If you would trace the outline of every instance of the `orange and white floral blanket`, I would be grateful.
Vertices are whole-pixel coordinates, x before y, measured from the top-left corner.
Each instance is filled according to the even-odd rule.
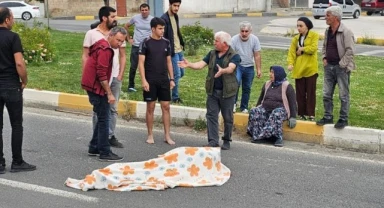
[[[112,164],[102,169],[94,170],[91,174],[86,176],[84,180],[79,180],[68,178],[65,183],[67,186],[85,191],[92,189],[106,189],[116,191],[149,190],[163,190],[167,188],[173,188],[177,186],[186,187],[213,186],[221,186],[230,179],[231,170],[221,163],[220,148],[198,147],[181,147],[172,150],[157,158],[141,162],[119,163]]]

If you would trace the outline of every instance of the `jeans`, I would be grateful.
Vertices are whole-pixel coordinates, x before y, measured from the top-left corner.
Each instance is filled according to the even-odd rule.
[[[94,127],[93,132],[92,140],[90,142],[89,148],[94,150],[98,150],[101,156],[102,155],[108,155],[110,152],[110,145],[108,141],[109,120],[111,111],[110,108],[110,104],[109,106],[107,95],[103,96],[87,91],[89,97],[89,101],[93,106],[93,110],[95,114],[96,112],[97,118],[97,120]]]
[[[3,126],[3,120],[4,106],[6,107],[8,112],[12,129],[11,140],[12,151],[13,163],[20,163],[23,161],[22,154],[23,130],[23,100],[22,95],[23,97],[22,89],[18,88],[11,88],[9,89],[0,89],[0,131],[1,129],[0,136],[0,164],[5,164],[5,161],[3,151],[3,138],[2,134]]]
[[[220,111],[222,115],[224,120],[224,133],[223,140],[232,141],[231,138],[233,126],[233,116],[234,96],[227,98],[223,98],[223,92],[220,90],[213,90],[213,95],[208,95],[206,103],[207,112],[206,115],[207,123],[208,141],[211,146],[216,146],[219,142],[219,129],[218,118]]]
[[[130,59],[130,64],[129,79],[128,88],[134,88],[135,86],[135,78],[138,65],[139,47],[135,46],[132,46],[131,50]]]
[[[242,94],[241,99],[240,110],[243,111],[244,109],[248,109],[248,104],[249,102],[251,89],[253,81],[255,75],[254,66],[246,67],[239,65],[237,68],[236,72],[236,76],[239,83],[239,88],[241,84],[242,90]],[[237,102],[239,89],[238,90],[235,99],[235,103]]]
[[[331,119],[333,118],[333,96],[336,84],[338,84],[339,90],[339,98],[341,102],[340,115],[340,119],[344,120],[348,120],[350,102],[349,97],[350,71],[348,72],[344,69],[337,65],[332,65],[328,64],[328,65],[324,67],[324,77],[323,94],[324,114],[324,118]]]
[[[178,67],[178,61],[182,61],[184,59],[183,52],[178,52],[180,53],[175,53],[175,55],[171,57],[173,68],[174,80],[175,84],[174,88],[172,90],[172,100],[175,100],[180,98],[179,95],[178,86],[179,88],[179,81],[184,75],[184,68],[182,68]]]
[[[122,84],[122,82],[117,80],[117,78],[115,77],[113,77],[112,82],[110,87],[113,95],[114,96],[116,101],[115,102],[114,104],[110,104],[110,108],[111,112],[110,111],[110,116],[109,121],[110,119],[109,126],[109,137],[111,137],[115,135],[115,131],[118,114],[117,109],[118,111],[118,104],[121,90]],[[97,115],[94,111],[93,116],[93,128],[95,128],[97,121]]]

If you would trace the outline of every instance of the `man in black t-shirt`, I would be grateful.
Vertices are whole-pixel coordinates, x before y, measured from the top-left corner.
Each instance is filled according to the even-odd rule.
[[[151,36],[142,41],[139,47],[139,70],[142,82],[144,102],[147,102],[146,121],[148,132],[148,137],[146,142],[150,144],[154,144],[153,131],[154,112],[157,99],[160,103],[162,112],[162,118],[164,126],[165,140],[169,145],[174,145],[175,143],[170,136],[170,99],[171,101],[170,91],[175,85],[174,81],[173,70],[171,59],[171,49],[169,40],[163,38],[165,23],[161,18],[154,17],[150,23],[152,32]]]
[[[11,31],[14,20],[12,12],[8,8],[0,7],[0,68],[0,129],[3,129],[3,110],[6,105],[8,112],[12,128],[12,153],[13,159],[11,167],[11,172],[30,171],[35,170],[36,166],[27,163],[23,160],[22,153],[23,129],[22,123],[23,121],[23,103],[22,92],[27,84],[27,73],[25,63],[23,57],[23,51],[20,38],[17,34]],[[2,130],[0,133],[0,174],[5,173],[5,161],[3,151],[3,141]]]

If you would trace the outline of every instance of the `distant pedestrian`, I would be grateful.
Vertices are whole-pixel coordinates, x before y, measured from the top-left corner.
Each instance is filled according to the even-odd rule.
[[[162,114],[162,118],[164,129],[164,141],[171,145],[175,144],[170,135],[170,110],[171,90],[175,85],[171,57],[171,49],[169,40],[163,38],[165,23],[163,19],[155,17],[150,22],[152,33],[150,37],[143,40],[140,45],[139,50],[139,69],[143,90],[143,96],[145,103],[147,101],[146,120],[148,135],[146,142],[150,144],[154,143],[153,129],[154,117],[154,112],[157,99],[160,103]]]
[[[178,61],[182,61],[184,58],[183,52],[184,48],[184,43],[180,29],[179,24],[179,19],[178,12],[181,4],[181,0],[169,0],[169,8],[161,17],[165,22],[166,24],[165,28],[164,37],[170,41],[171,47],[171,55],[172,59],[173,71],[175,82],[175,86],[172,90],[172,103],[181,103],[183,102],[179,94],[179,83],[180,79],[184,76],[184,69],[178,66]]]
[[[20,38],[18,34],[11,31],[14,22],[14,18],[12,12],[9,8],[0,7],[0,78],[0,155],[0,174],[4,174],[6,163],[3,151],[3,134],[2,136],[3,122],[4,106],[6,107],[8,112],[12,129],[11,141],[12,151],[12,157],[11,172],[32,171],[36,169],[36,166],[29,164],[24,161],[22,154],[23,132],[23,90],[26,86],[28,81],[27,73],[25,63],[23,57],[23,50]]]
[[[248,113],[248,105],[250,97],[251,89],[253,82],[254,77],[261,78],[262,74],[261,69],[261,46],[258,37],[252,34],[252,27],[251,23],[247,21],[242,21],[244,22],[240,22],[240,33],[232,37],[232,46],[235,51],[240,55],[241,59],[240,65],[237,68],[236,73],[237,79],[239,83],[239,88],[242,87],[242,91],[240,107],[240,111],[243,113]],[[236,110],[236,105],[238,97],[238,92],[235,98],[234,113]],[[254,72],[256,67],[256,73]]]
[[[350,82],[350,77],[351,71],[355,69],[356,67],[354,60],[355,47],[354,36],[351,30],[346,27],[341,21],[342,17],[342,9],[338,6],[331,6],[326,9],[326,24],[330,26],[325,30],[325,38],[323,44],[323,49],[322,53],[323,57],[324,73],[323,95],[324,111],[324,117],[317,122],[317,125],[333,124],[333,96],[336,83],[339,88],[339,97],[341,105],[339,119],[334,127],[338,129],[342,129],[348,125],[348,121],[350,102],[350,94],[349,90]]]
[[[318,73],[318,44],[319,36],[317,32],[312,31],[313,25],[311,21],[306,17],[300,17],[297,21],[297,28],[299,33],[292,39],[287,58],[288,64],[288,70],[292,72],[292,78],[295,79],[296,97],[298,108],[298,115],[303,120],[307,120],[314,121],[315,117],[316,97],[316,88]]]
[[[205,81],[205,85],[207,96],[206,106],[207,110],[206,116],[207,120],[208,140],[208,147],[219,147],[219,112],[223,116],[224,122],[224,130],[223,143],[220,149],[229,150],[233,126],[233,107],[238,87],[238,83],[236,77],[236,68],[240,63],[240,56],[235,52],[231,46],[231,36],[225,32],[221,31],[214,34],[214,43],[215,49],[209,52],[202,61],[191,63],[185,59],[179,62],[179,66],[184,68],[188,67],[197,70],[201,69],[208,65],[208,74]]]
[[[123,144],[119,142],[115,135],[115,131],[118,114],[117,109],[120,96],[121,88],[125,69],[126,61],[126,51],[125,49],[126,43],[124,43],[117,49],[113,49],[114,53],[112,73],[111,80],[109,80],[110,86],[113,94],[116,100],[117,101],[111,104],[111,111],[109,121],[109,142],[112,147],[123,148]],[[82,61],[84,66],[89,56],[89,47],[99,40],[108,38],[110,30],[117,25],[116,14],[116,10],[111,7],[105,6],[100,8],[99,13],[100,24],[98,24],[95,28],[88,31],[85,36],[83,44],[83,52]],[[93,114],[93,127],[94,129],[97,122],[97,118],[96,114]]]
[[[89,49],[89,55],[84,66],[83,71],[81,84],[83,89],[87,91],[90,103],[93,105],[93,110],[97,117],[97,121],[93,130],[92,140],[90,141],[88,153],[91,156],[99,156],[99,161],[119,161],[124,158],[113,153],[110,149],[110,145],[108,141],[109,127],[109,120],[111,112],[111,105],[115,103],[116,99],[110,87],[109,82],[112,75],[113,67],[114,49],[118,49],[123,44],[127,34],[126,29],[119,27],[115,27],[110,31],[107,39],[102,38],[94,43]]]
[[[130,26],[134,25],[134,33],[133,38],[127,37],[129,43],[132,45],[130,57],[130,65],[131,63],[129,74],[128,92],[136,92],[135,85],[135,79],[137,67],[138,67],[139,47],[140,44],[143,40],[151,35],[151,30],[150,21],[152,20],[153,16],[150,15],[150,6],[145,3],[140,5],[140,14],[134,15],[124,27],[128,30]]]

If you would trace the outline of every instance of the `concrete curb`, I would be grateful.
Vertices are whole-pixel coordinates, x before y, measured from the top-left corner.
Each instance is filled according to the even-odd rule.
[[[355,127],[347,127],[342,130],[335,129],[333,125],[317,126],[314,122],[302,121],[298,120],[296,128],[290,129],[285,122],[283,130],[285,140],[295,141],[307,143],[312,143],[349,150],[371,153],[384,153],[384,130],[371,129]],[[92,112],[92,107],[88,100],[88,96],[56,92],[35,90],[33,89],[24,89],[24,102],[27,106],[42,107],[52,109],[61,109],[84,112]],[[206,109],[171,105],[171,113],[172,123],[185,125],[197,120],[205,120]],[[146,106],[145,102],[125,100],[120,100],[118,107],[118,113],[123,116],[128,116],[139,119],[145,119]],[[243,132],[245,134],[248,121],[248,114],[238,113],[234,113],[234,121],[235,131]],[[161,117],[161,110],[158,103],[155,112],[155,117]]]
[[[58,20],[99,20],[98,16],[87,15],[83,15],[81,16],[74,16],[58,17],[54,17],[51,19]],[[130,18],[128,17],[117,17],[118,20],[123,19]]]
[[[275,16],[279,17],[300,16],[312,16],[312,12],[310,11],[304,11],[302,12],[259,12],[239,13],[219,13],[199,14],[182,14],[180,15],[184,18],[223,18],[242,17],[268,17]],[[362,12],[360,16],[366,16],[366,12]]]

